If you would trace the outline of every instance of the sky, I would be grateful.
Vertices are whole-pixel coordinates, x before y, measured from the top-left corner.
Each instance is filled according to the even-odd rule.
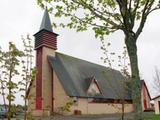
[[[3,49],[7,49],[8,44],[9,40],[16,44],[18,48],[22,49],[22,44],[21,35],[25,36],[29,33],[32,37],[39,29],[44,11],[37,5],[36,0],[1,0],[0,3],[0,45]],[[149,16],[144,29],[137,42],[138,50],[138,59],[141,79],[144,79],[146,82],[152,97],[155,96],[155,92],[152,86],[154,83],[153,77],[155,73],[155,67],[160,68],[160,46],[159,48],[160,42],[160,11],[158,11],[153,13]],[[89,61],[103,65],[105,65],[100,58],[104,56],[102,50],[100,49],[101,45],[101,40],[95,39],[93,31],[89,31],[78,33],[73,30],[61,28],[57,28],[52,30],[56,33],[59,34],[58,39],[58,50],[56,51],[63,53],[76,57]],[[124,36],[122,32],[116,32],[109,36],[105,37],[105,42],[111,42],[111,49],[118,54],[121,52],[124,45]],[[15,103],[22,103],[22,99],[18,95]],[[57,21],[57,19],[52,15],[50,15],[51,21]],[[0,96],[0,98],[0,104],[2,101]]]

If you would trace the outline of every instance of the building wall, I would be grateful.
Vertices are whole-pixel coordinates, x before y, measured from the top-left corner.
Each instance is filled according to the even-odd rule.
[[[154,100],[155,112],[155,114],[160,114],[159,101],[160,103],[160,97],[159,97],[155,99]]]
[[[72,109],[71,107],[72,113],[74,113],[74,110],[80,110],[82,114],[104,114],[117,113],[121,113],[122,104],[121,106],[121,104],[105,103],[89,103],[87,99],[85,98],[79,98],[78,101],[77,105],[73,105]],[[125,104],[125,113],[132,112],[133,110],[133,104]]]
[[[61,85],[60,81],[57,76],[54,70],[53,72],[53,82],[54,80],[53,85],[53,90],[54,102],[54,106],[53,104],[54,108],[54,112],[60,112],[60,108],[65,106],[65,105],[69,98],[63,88],[62,83]]]
[[[42,68],[42,106],[42,110],[37,110],[36,112],[35,108],[35,98],[29,100],[28,102],[29,106],[28,111],[30,111],[35,110],[35,111],[32,112],[36,115],[45,115],[45,114],[49,115],[52,110],[52,106],[54,111],[55,112],[59,112],[61,107],[64,107],[69,99],[69,95],[68,97],[67,95],[54,70],[52,71],[51,67],[49,64],[47,57],[49,55],[55,56],[55,54],[54,50],[49,48],[43,47]],[[72,106],[71,108],[71,112],[66,113],[69,114],[74,114],[75,109],[76,110],[80,110],[82,113],[83,114],[97,114],[112,113],[116,113],[120,112],[121,105],[119,104],[111,104],[93,103],[88,103],[88,100],[83,98],[79,98],[78,100],[78,104]],[[130,112],[133,111],[133,107],[132,104],[128,104],[127,106],[126,104],[125,110],[126,112]],[[30,91],[29,96],[32,94],[35,95],[35,88],[36,82],[34,81]],[[64,114],[66,114],[65,112]]]
[[[45,47],[43,47],[42,67],[42,110],[45,111],[52,111],[52,70],[50,65],[49,64],[47,57],[49,55],[55,56],[55,51],[52,49]]]
[[[29,106],[28,110],[30,113],[31,111],[33,115],[38,116],[46,115],[50,115],[50,114],[52,111],[52,92],[53,94],[52,87],[52,70],[50,65],[49,64],[47,57],[49,55],[55,56],[55,51],[52,49],[45,47],[43,47],[42,50],[43,51],[42,56],[42,109],[40,110],[36,110],[35,107],[35,98],[34,98],[30,100],[28,100],[28,106]],[[36,94],[36,81],[33,81],[33,84],[35,84],[31,86],[29,95],[33,93],[35,96]]]
[[[67,95],[63,88],[63,87],[60,82],[58,78],[58,77],[54,71],[53,70],[53,95],[54,99],[53,100],[54,112],[59,112],[63,114],[74,114],[75,109],[76,110],[80,110],[82,114],[101,114],[116,113],[120,113],[121,111],[121,104],[115,104],[97,103],[90,103],[89,104],[88,99],[84,98],[78,98],[77,103],[76,103],[69,109],[72,111],[68,112],[62,112],[60,109],[60,108],[65,106],[68,101],[70,97],[68,96]],[[48,92],[50,94],[52,94],[52,92],[48,90],[52,89],[44,86],[44,84],[46,85],[48,83],[43,82],[44,89],[43,87],[43,98],[45,93],[45,99],[43,99],[43,103],[44,109],[40,111],[41,110],[34,111],[35,109],[35,104],[31,104],[32,102],[35,103],[35,99],[34,98],[29,100],[29,106],[28,111],[31,112],[32,112],[33,109],[33,114],[36,115],[45,115],[49,114],[48,112],[52,110],[46,110],[50,108],[47,107],[47,104],[51,109],[52,105],[51,96],[47,96]],[[125,112],[132,112],[133,110],[133,105],[131,104],[126,104],[125,107]],[[32,87],[35,86],[35,81],[34,81],[30,91],[29,95],[31,95],[33,93],[35,96],[35,87]],[[46,75],[46,79],[49,78],[48,80],[51,78],[47,76]],[[49,83],[51,82],[49,81],[48,81]],[[50,74],[52,74],[51,72]],[[49,102],[50,100],[50,104]],[[48,85],[49,87],[49,84]]]
[[[36,78],[35,76],[36,82],[36,100],[35,109],[38,110],[42,109],[42,53],[43,55],[42,47],[41,47],[37,49],[36,52],[36,69],[37,73],[36,71]]]
[[[101,114],[116,113],[120,113],[121,111],[121,104],[109,104],[103,103],[105,104],[101,103],[88,103],[88,99],[84,98],[78,98],[77,102],[73,104],[71,108],[70,107],[70,112],[63,112],[59,109],[62,107],[64,107],[69,100],[70,97],[68,96],[67,95],[63,88],[63,87],[60,82],[60,81],[57,76],[55,72],[53,72],[54,82],[54,93],[53,91],[54,97],[54,111],[57,112],[61,112],[63,114],[74,114],[75,109],[76,110],[80,110],[82,113],[83,114]],[[133,110],[133,105],[131,104],[126,104],[125,107],[125,112],[132,112]]]
[[[151,108],[150,99],[149,95],[147,94],[149,94],[145,85],[143,83],[141,90],[141,94],[142,108],[144,110],[146,110]],[[147,105],[145,105],[145,104],[146,104]],[[145,107],[146,106],[146,109]]]

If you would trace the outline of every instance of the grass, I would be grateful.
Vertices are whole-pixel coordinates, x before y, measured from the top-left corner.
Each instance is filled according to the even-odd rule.
[[[160,115],[150,114],[145,114],[144,116],[145,120],[160,120]]]

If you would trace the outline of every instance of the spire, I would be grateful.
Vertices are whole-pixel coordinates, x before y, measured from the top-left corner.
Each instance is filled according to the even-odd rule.
[[[35,50],[37,50],[37,49],[45,46],[46,47],[56,50],[57,48],[57,38],[58,34],[54,33],[52,30],[51,22],[49,16],[47,8],[46,8],[44,12],[43,18],[42,21],[40,28],[40,29],[35,35],[34,33],[35,39]]]
[[[52,32],[53,32],[52,28],[51,23],[48,12],[47,7],[46,8],[44,12],[43,18],[41,23],[40,30],[44,29],[45,30]]]

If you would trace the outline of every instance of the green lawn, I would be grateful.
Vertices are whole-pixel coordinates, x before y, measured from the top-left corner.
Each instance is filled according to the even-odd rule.
[[[146,119],[144,120],[160,120],[160,115],[150,114],[146,114],[144,118]]]

